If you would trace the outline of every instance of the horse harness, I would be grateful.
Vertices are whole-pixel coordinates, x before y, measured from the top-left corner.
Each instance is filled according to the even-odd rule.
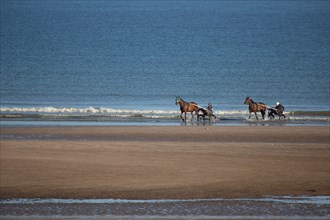
[[[187,108],[186,112],[189,112],[190,110],[190,103],[186,102],[184,102],[184,104],[183,111],[185,107]]]
[[[254,105],[253,106],[251,109],[253,112],[255,108],[255,112],[256,110],[257,112],[261,110],[263,108],[260,108],[260,106],[264,106],[265,105],[257,102],[250,102]]]
[[[188,112],[190,112],[191,108],[191,105],[195,105],[192,103],[188,103],[190,102],[183,101],[184,105],[183,103],[182,110],[180,111],[184,112],[182,111]],[[186,111],[185,110],[186,107]]]

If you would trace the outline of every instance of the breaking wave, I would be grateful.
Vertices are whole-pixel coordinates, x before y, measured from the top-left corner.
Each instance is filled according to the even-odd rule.
[[[155,118],[172,117],[179,114],[179,111],[175,110],[140,110],[120,109],[97,107],[87,107],[83,108],[65,107],[29,107],[31,108],[19,107],[14,108],[12,107],[5,107],[0,109],[3,118],[5,113],[9,116],[14,114],[24,116],[35,114],[42,116],[47,116],[55,115],[64,117],[67,116],[94,116],[127,117],[146,117]]]
[[[172,109],[168,110],[147,109],[143,110],[135,109],[118,109],[106,107],[54,107],[51,106],[47,107],[0,107],[0,119],[5,120],[54,120],[73,121],[77,120],[98,121],[107,121],[115,119],[178,119],[181,111]],[[286,121],[320,121],[330,123],[330,111],[293,111],[284,113],[287,116]],[[240,120],[244,121],[248,120],[248,110],[218,110],[213,113],[217,116],[218,120]],[[250,120],[254,120],[254,116],[252,116]],[[190,118],[190,113],[186,115]]]
[[[120,109],[97,107],[87,107],[83,108],[65,107],[1,107],[0,110],[2,117],[6,117],[6,113],[8,117],[14,117],[15,114],[17,118],[20,114],[23,118],[23,116],[28,116],[35,115],[44,116],[48,115],[49,116],[53,115],[62,116],[82,116],[86,115],[93,116],[99,116],[124,117],[136,117],[159,118],[169,118],[176,117],[180,114],[180,110],[149,110],[127,109]],[[239,116],[244,115],[248,112],[246,111],[232,110],[234,111],[215,111],[214,114],[221,116],[226,115]]]

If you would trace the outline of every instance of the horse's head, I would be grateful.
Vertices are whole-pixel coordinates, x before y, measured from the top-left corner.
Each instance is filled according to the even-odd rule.
[[[246,97],[246,100],[245,98],[244,104],[248,104],[251,103],[252,99],[250,97]]]
[[[181,99],[180,97],[176,97],[176,104],[175,102],[176,105],[180,103]]]

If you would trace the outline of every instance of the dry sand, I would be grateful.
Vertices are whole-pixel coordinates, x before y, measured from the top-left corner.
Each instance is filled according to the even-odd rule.
[[[279,195],[330,195],[330,127],[260,127],[256,126],[246,127],[205,127],[56,127],[34,128],[1,128],[1,191],[0,198],[109,198],[136,199],[152,199],[227,198],[246,198]]]

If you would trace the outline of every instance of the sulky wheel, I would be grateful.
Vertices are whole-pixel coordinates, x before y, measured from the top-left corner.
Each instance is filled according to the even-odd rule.
[[[203,115],[198,115],[197,119],[199,120],[197,121],[205,120],[205,116]]]

